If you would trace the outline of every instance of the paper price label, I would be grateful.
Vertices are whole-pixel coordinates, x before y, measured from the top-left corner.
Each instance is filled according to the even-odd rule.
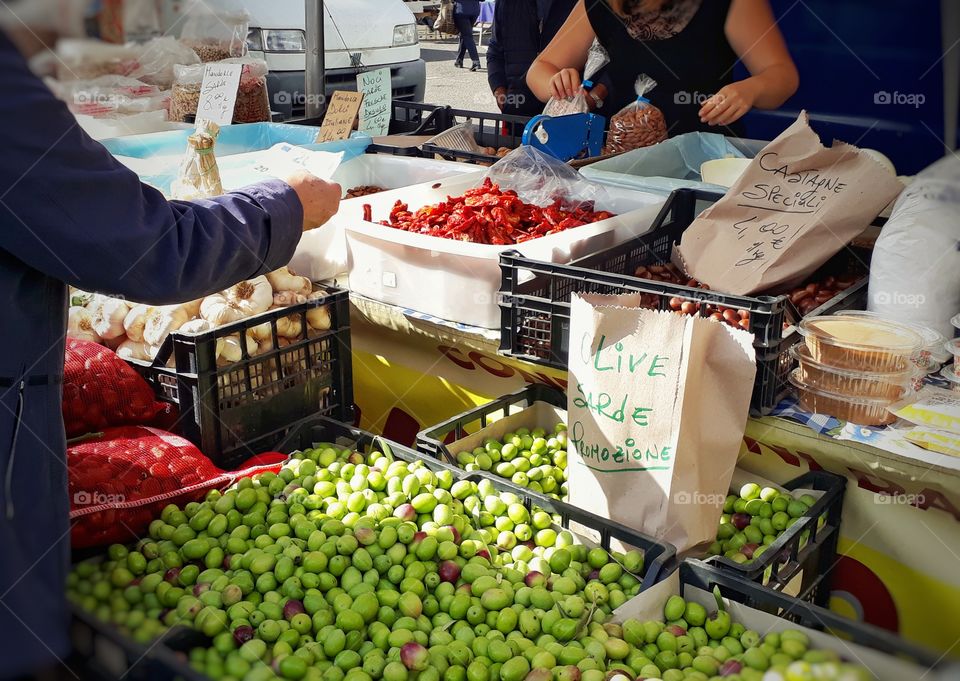
[[[360,110],[360,119],[359,130],[374,136],[388,135],[392,104],[392,89],[390,68],[384,68],[362,73],[357,76],[357,88],[363,95],[363,101]]]
[[[208,63],[205,68],[197,111],[197,118],[208,120],[222,126],[231,124],[239,86],[243,64]]]

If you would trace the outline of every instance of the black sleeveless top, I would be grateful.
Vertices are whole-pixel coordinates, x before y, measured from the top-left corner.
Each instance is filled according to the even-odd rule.
[[[696,130],[740,134],[736,123],[728,128],[712,127],[700,122],[698,112],[706,98],[733,81],[733,69],[738,57],[725,37],[724,26],[732,0],[703,0],[688,24],[674,37],[641,41],[633,38],[627,30],[622,19],[613,12],[604,0],[586,0],[587,16],[598,39],[611,56],[605,72],[613,88],[599,113],[609,118],[637,97],[633,86],[639,75],[645,73],[657,82],[657,86],[645,96],[664,113],[670,137]]]

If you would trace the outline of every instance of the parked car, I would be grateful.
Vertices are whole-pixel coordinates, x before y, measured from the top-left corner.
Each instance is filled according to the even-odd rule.
[[[426,77],[425,63],[421,58],[415,18],[404,0],[324,0],[325,90],[328,96],[337,90],[356,90],[356,75],[365,69],[390,67],[394,100],[423,101]],[[305,2],[266,0],[244,0],[242,7],[250,16],[248,47],[252,56],[263,58],[269,66],[268,85],[272,109],[284,118],[303,116],[306,102],[305,73]],[[191,4],[186,0],[174,0],[165,14],[166,29],[177,24]],[[228,0],[204,0],[207,7],[234,10],[237,4]]]

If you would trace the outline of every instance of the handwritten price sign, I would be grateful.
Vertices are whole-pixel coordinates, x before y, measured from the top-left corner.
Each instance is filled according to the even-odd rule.
[[[197,112],[197,117],[211,121],[221,126],[231,125],[243,66],[243,64],[208,63],[205,68]]]
[[[362,73],[357,76],[357,90],[363,94],[363,100],[360,110],[359,130],[374,136],[388,135],[392,104],[392,90],[390,68],[384,68]]]
[[[364,96],[361,92],[338,91],[333,94],[316,141],[324,142],[347,139],[350,135]]]

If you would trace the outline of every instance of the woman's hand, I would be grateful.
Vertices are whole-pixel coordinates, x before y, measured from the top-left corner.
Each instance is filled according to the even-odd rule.
[[[754,107],[756,96],[752,84],[747,80],[730,84],[722,88],[705,102],[699,111],[700,121],[712,126],[721,125],[729,125],[739,119]]]
[[[580,91],[582,81],[579,72],[573,68],[563,68],[554,75],[550,80],[550,86],[551,96],[557,99],[573,98]]]

